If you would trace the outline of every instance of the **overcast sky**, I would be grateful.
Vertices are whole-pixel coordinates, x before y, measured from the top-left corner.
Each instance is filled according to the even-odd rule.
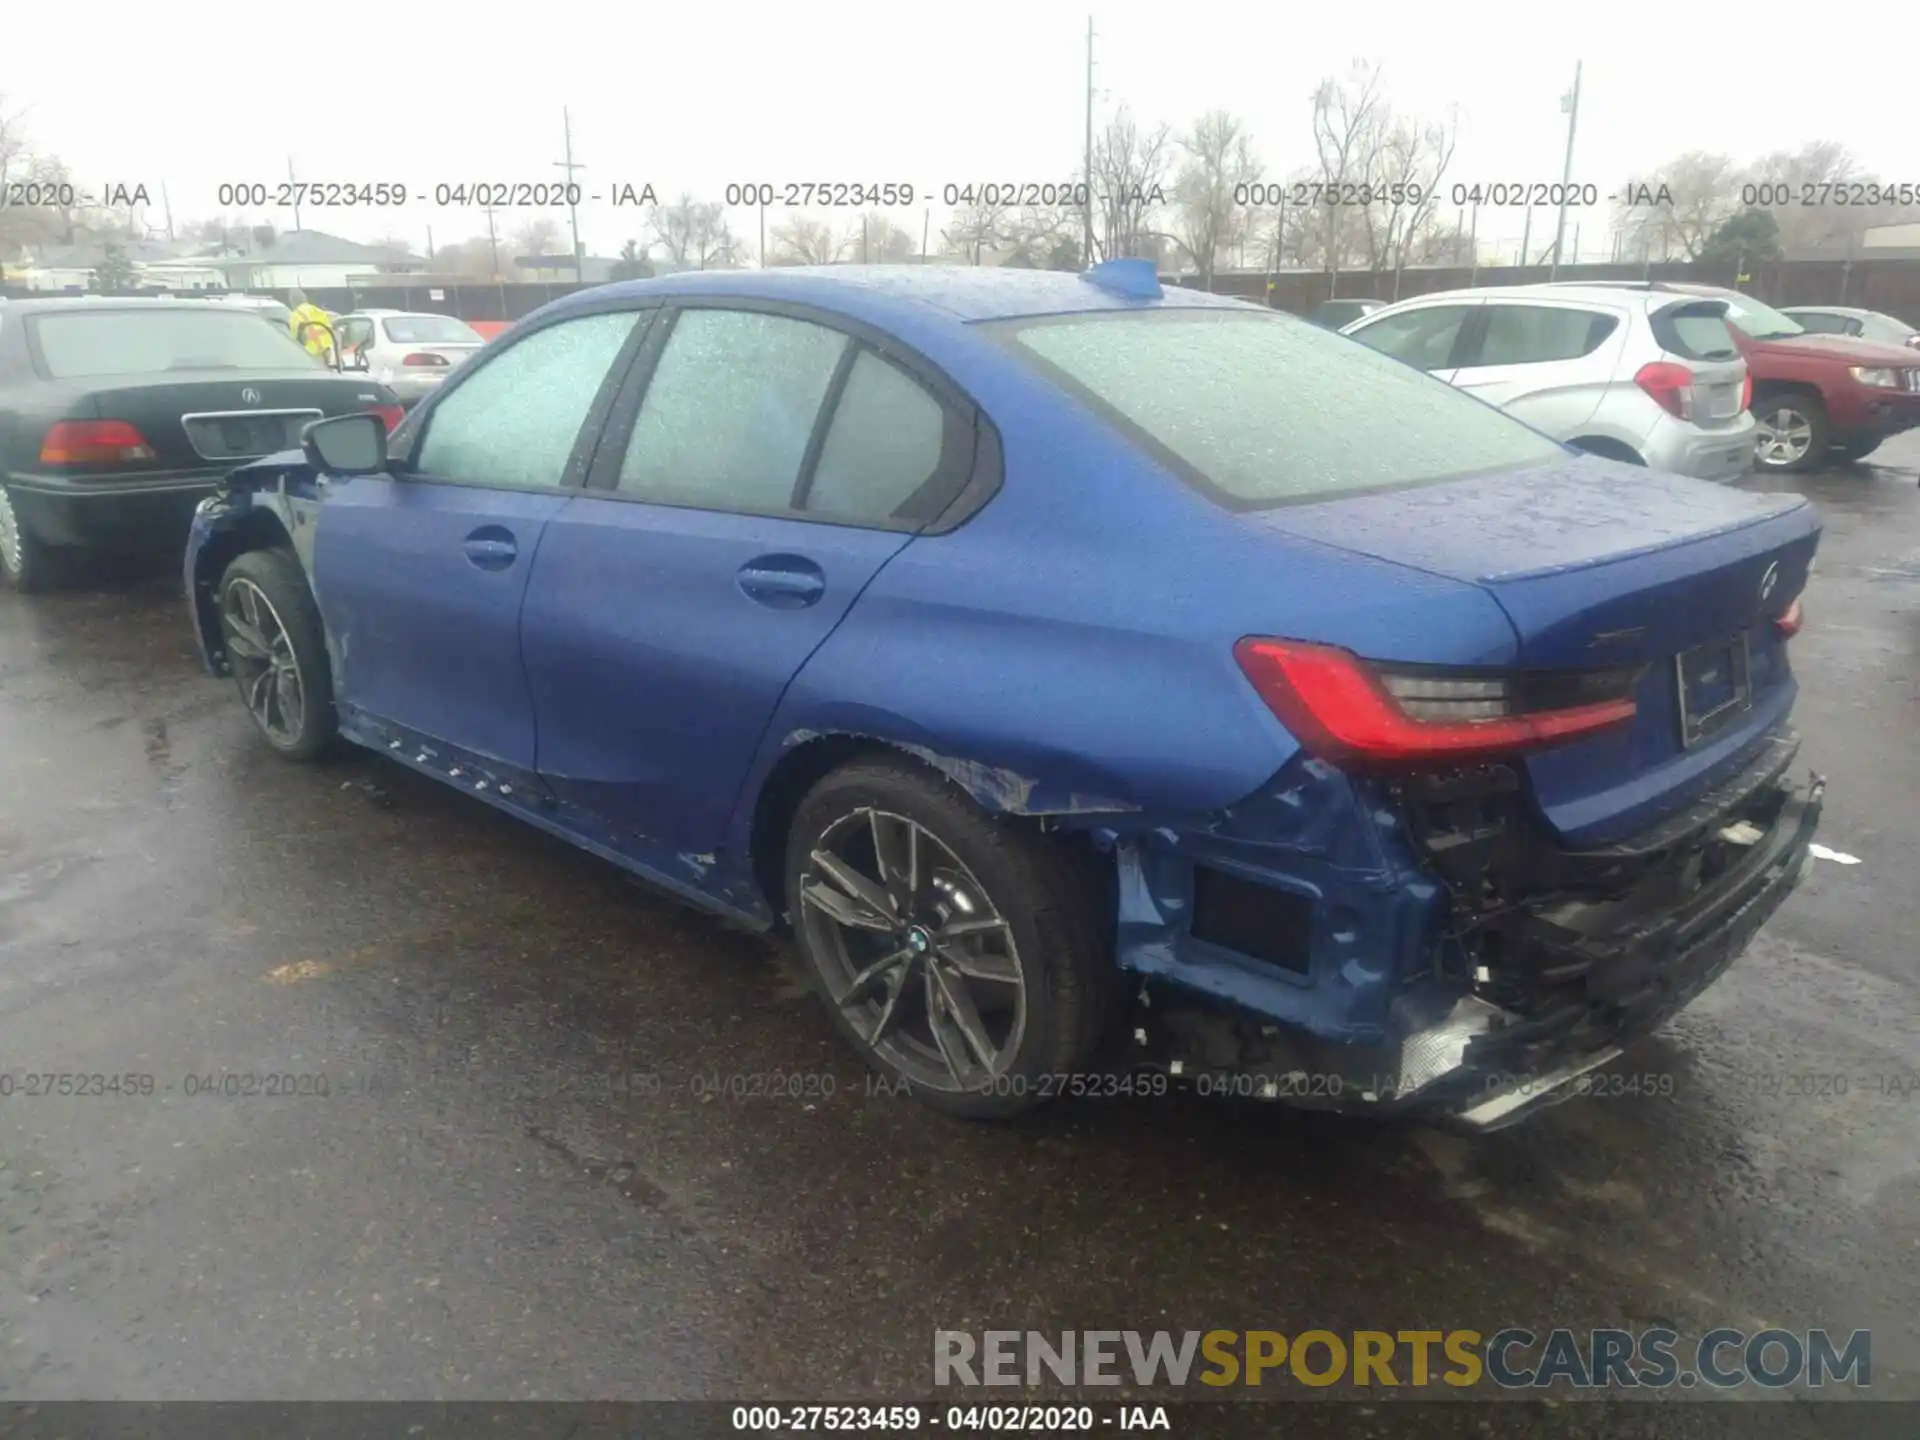
[[[1087,5],[1035,0],[642,7],[577,3],[486,8],[250,6],[204,24],[190,10],[86,8],[85,25],[137,37],[137,43],[85,44],[70,9],[14,5],[0,56],[0,93],[25,115],[34,144],[64,158],[83,185],[124,180],[167,189],[176,221],[215,215],[220,182],[284,179],[290,154],[301,180],[402,180],[415,192],[444,182],[556,180],[565,104],[588,191],[625,181],[717,199],[728,181],[899,180],[936,193],[946,182],[1069,180],[1082,152]],[[1310,91],[1361,55],[1382,62],[1388,95],[1401,110],[1439,115],[1458,104],[1461,136],[1448,181],[1558,181],[1566,130],[1559,102],[1580,59],[1585,67],[1574,177],[1609,190],[1688,148],[1748,157],[1822,138],[1847,143],[1878,179],[1920,182],[1910,50],[1890,43],[1849,46],[1842,60],[1797,53],[1774,24],[1737,21],[1726,7],[1619,0],[1604,7],[1530,5],[1144,3],[1095,3],[1096,125],[1124,102],[1142,119],[1182,124],[1215,106],[1243,115],[1271,175],[1311,160]],[[442,244],[485,231],[480,213],[412,203],[399,212],[302,211],[304,225],[366,240],[390,232]],[[593,254],[646,234],[636,212],[585,204],[581,236]],[[1518,239],[1523,212],[1481,212],[1482,239]],[[1587,251],[1604,246],[1605,208],[1582,217]],[[923,204],[897,217],[918,238]]]

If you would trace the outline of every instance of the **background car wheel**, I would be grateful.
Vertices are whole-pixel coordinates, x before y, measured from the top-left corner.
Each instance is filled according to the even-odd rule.
[[[1816,467],[1827,457],[1829,428],[1824,409],[1815,398],[1795,392],[1781,392],[1754,399],[1751,410],[1756,422],[1756,463],[1760,469],[1777,472],[1801,472]]]
[[[1089,880],[1061,844],[986,815],[957,787],[904,761],[881,759],[850,764],[828,775],[801,801],[790,828],[785,892],[796,939],[833,1021],[875,1069],[939,1110],[975,1118],[1009,1117],[1046,1099],[1046,1077],[1074,1073],[1086,1064],[1102,1035],[1118,978],[1095,921]]]
[[[29,593],[46,589],[55,579],[57,553],[21,525],[6,487],[0,484],[0,577],[17,592]]]
[[[229,565],[221,580],[217,599],[219,618],[229,664],[244,703],[260,731],[275,750],[291,759],[310,759],[320,754],[337,730],[330,675],[320,616],[298,561],[286,551],[269,549],[244,552]]]

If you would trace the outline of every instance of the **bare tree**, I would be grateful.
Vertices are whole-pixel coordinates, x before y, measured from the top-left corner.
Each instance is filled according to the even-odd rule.
[[[883,213],[875,211],[862,216],[848,238],[856,256],[862,263],[883,264],[900,264],[909,262],[916,254],[916,243],[911,234]]]
[[[1324,79],[1312,94],[1312,124],[1319,169],[1316,183],[1337,198],[1348,186],[1363,183],[1372,162],[1371,148],[1379,136],[1378,113],[1382,108],[1379,66],[1356,59],[1344,80]],[[1365,222],[1354,206],[1325,205],[1322,248],[1333,286],[1349,248],[1355,221]]]
[[[946,252],[978,266],[988,252],[997,253],[1006,244],[1013,217],[1009,207],[1002,205],[978,204],[954,210],[948,225],[941,233]]]
[[[1697,257],[1713,234],[1740,209],[1740,168],[1726,155],[1694,151],[1680,155],[1642,178],[1631,181],[1616,203],[1614,221],[1624,255],[1634,260],[1661,261],[1680,256],[1690,260]]]
[[[1003,216],[997,230],[998,239],[1005,263],[1031,268],[1077,268],[1082,245],[1082,224],[1080,214],[1069,208],[1036,205],[1024,207]],[[1066,250],[1070,246],[1073,258],[1067,264]]]
[[[770,263],[778,265],[828,265],[841,262],[858,242],[857,237],[840,234],[832,224],[802,213],[796,213],[774,228],[769,237]]]
[[[529,258],[563,253],[558,224],[554,220],[542,218],[525,222],[513,231],[509,243],[516,255]]]
[[[1202,286],[1209,289],[1222,251],[1240,238],[1248,215],[1240,187],[1258,180],[1261,170],[1242,120],[1226,111],[1214,111],[1202,116],[1178,143],[1185,156],[1174,185],[1174,201],[1179,217],[1177,239],[1193,264]]]
[[[731,263],[736,246],[725,217],[725,207],[717,202],[697,202],[689,193],[682,193],[678,200],[668,204],[656,204],[648,207],[647,220],[657,242],[663,249],[667,258],[676,269],[723,268]]]
[[[1374,113],[1379,142],[1370,156],[1362,198],[1373,202],[1361,206],[1366,232],[1370,265],[1376,269],[1400,268],[1407,262],[1407,251],[1436,229],[1436,215],[1443,178],[1450,163],[1458,135],[1457,109],[1442,122],[1426,122],[1396,115],[1384,105]]]
[[[413,242],[409,238],[399,235],[390,233],[373,242],[376,248],[384,249],[399,255],[411,256],[416,253]]]
[[[1096,138],[1093,159],[1094,248],[1098,258],[1159,258],[1159,239],[1151,231],[1152,215],[1163,202],[1175,151],[1170,127],[1164,124],[1149,132],[1143,132],[1124,105]]]

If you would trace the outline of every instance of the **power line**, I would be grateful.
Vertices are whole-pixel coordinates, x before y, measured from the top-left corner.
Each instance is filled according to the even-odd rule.
[[[565,139],[565,159],[553,164],[565,170],[567,178],[570,224],[577,283],[584,284],[583,259],[577,221],[577,206],[573,187],[575,171],[585,169],[585,165],[574,163],[571,145],[570,115],[567,108],[563,107],[563,123]]]

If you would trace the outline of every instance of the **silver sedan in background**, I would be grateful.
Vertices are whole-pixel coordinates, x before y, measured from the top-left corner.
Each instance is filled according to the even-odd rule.
[[[1845,306],[1780,306],[1780,311],[1800,324],[1808,333],[1852,336],[1875,342],[1920,349],[1920,330],[1895,317],[1880,312]]]
[[[333,325],[340,344],[342,369],[367,372],[369,378],[389,386],[404,405],[410,406],[438,388],[452,371],[487,342],[461,320],[437,313],[363,309],[339,318]]]

